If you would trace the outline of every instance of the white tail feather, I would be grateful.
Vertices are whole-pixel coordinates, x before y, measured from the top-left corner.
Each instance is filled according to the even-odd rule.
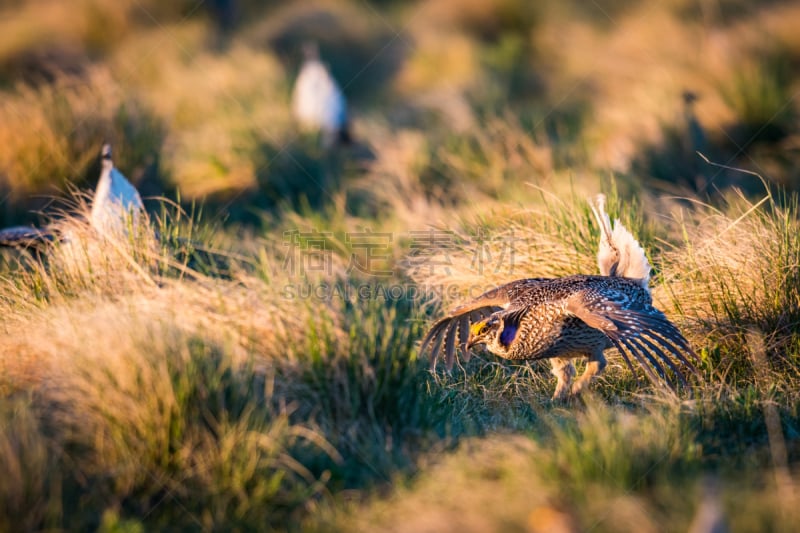
[[[618,220],[614,221],[613,228],[609,217],[605,210],[605,198],[604,194],[599,194],[590,203],[591,208],[598,222],[601,234],[598,250],[598,265],[601,275],[608,276],[616,276],[640,280],[645,289],[649,287],[649,277],[651,268],[642,247],[629,231]]]

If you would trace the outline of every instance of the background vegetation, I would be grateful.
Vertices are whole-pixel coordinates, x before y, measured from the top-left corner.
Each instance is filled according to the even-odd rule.
[[[0,5],[0,218],[4,224],[49,223],[71,226],[74,246],[57,246],[45,255],[8,251],[0,260],[0,530],[101,530],[684,531],[718,515],[734,531],[792,531],[800,521],[800,366],[799,82],[800,6],[796,2],[688,1],[525,2],[520,0],[304,1],[7,0]],[[427,323],[460,299],[512,278],[594,272],[597,231],[584,199],[602,190],[610,197],[610,210],[640,238],[655,268],[654,299],[693,343],[704,362],[693,394],[670,395],[631,374],[616,356],[584,400],[566,406],[549,401],[554,385],[546,363],[512,364],[482,354],[448,374],[430,371],[416,350]],[[301,43],[313,38],[350,101],[356,145],[329,152],[296,131],[287,106]],[[114,143],[116,165],[141,189],[158,236],[143,235],[111,248],[98,246],[78,217],[99,171],[98,153],[104,138]],[[762,177],[706,164],[695,151],[722,165],[746,168]]]

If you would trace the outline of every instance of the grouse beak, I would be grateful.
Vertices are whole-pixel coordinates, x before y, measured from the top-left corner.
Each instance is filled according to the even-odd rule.
[[[466,348],[469,350],[476,346],[478,346],[485,345],[486,341],[482,339],[479,339],[475,340],[471,340],[467,342]]]

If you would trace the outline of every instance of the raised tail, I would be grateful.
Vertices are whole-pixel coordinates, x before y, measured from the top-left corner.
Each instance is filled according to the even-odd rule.
[[[605,195],[599,194],[590,201],[590,206],[598,222],[601,234],[598,250],[598,266],[601,275],[622,277],[640,280],[644,288],[648,288],[649,284],[650,266],[643,249],[635,238],[618,220],[614,221],[613,228],[609,217],[605,210]]]

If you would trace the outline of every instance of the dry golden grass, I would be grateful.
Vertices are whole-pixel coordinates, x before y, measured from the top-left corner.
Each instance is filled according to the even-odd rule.
[[[734,84],[743,64],[753,61],[753,51],[783,46],[790,55],[800,50],[791,29],[800,14],[796,5],[786,4],[755,11],[739,23],[725,24],[711,20],[689,19],[680,15],[687,3],[679,2],[643,2],[620,14],[607,15],[608,29],[599,29],[580,17],[541,27],[536,35],[539,46],[552,54],[546,63],[557,72],[553,88],[559,95],[582,94],[590,87],[594,113],[584,135],[592,150],[592,163],[601,168],[628,169],[632,158],[643,143],[659,142],[664,124],[681,124],[681,92],[689,89],[701,96],[695,111],[702,126],[715,135],[721,135],[721,129],[736,120],[739,109],[732,109],[719,90]],[[582,10],[595,11],[599,6],[583,6]]]
[[[440,228],[443,246],[422,257],[418,261],[410,260],[405,272],[421,286],[447,286],[451,288],[450,295],[461,293],[461,298],[478,296],[484,290],[517,279],[529,277],[559,277],[578,273],[589,274],[596,273],[596,228],[585,196],[574,192],[566,198],[535,189],[538,198],[530,200],[527,206],[491,205],[491,212],[461,219],[454,232],[452,226]],[[461,291],[451,291],[455,287],[460,287]],[[630,226],[623,215],[623,221]]]
[[[116,509],[124,501],[149,513],[159,508],[154,496],[164,489],[178,498],[195,498],[203,491],[206,503],[187,504],[185,519],[208,528],[238,519],[249,523],[263,520],[264,502],[272,501],[266,512],[276,524],[284,520],[273,513],[282,505],[290,511],[308,504],[324,487],[324,479],[296,460],[295,449],[315,449],[336,460],[339,454],[311,424],[300,424],[288,418],[295,408],[273,394],[277,369],[292,365],[293,356],[303,358],[306,354],[288,349],[287,340],[302,341],[301,331],[315,320],[328,320],[331,337],[346,338],[336,330],[333,308],[320,305],[301,311],[279,296],[280,271],[271,271],[274,287],[252,266],[231,267],[228,281],[194,271],[156,243],[152,231],[116,241],[100,235],[77,218],[65,218],[56,224],[68,240],[51,245],[42,261],[23,259],[22,267],[1,277],[3,333],[0,349],[3,402],[20,402],[19,414],[3,414],[16,429],[0,443],[0,460],[17,482],[3,494],[0,520],[4,528],[24,514],[32,524],[57,523],[73,511],[69,506],[54,508],[55,501],[39,497],[50,491],[81,492],[102,508]],[[58,468],[55,478],[46,473]],[[67,447],[73,459],[65,460]]]
[[[565,419],[559,412],[542,413],[543,423],[552,426],[554,434],[543,442],[519,435],[498,435],[465,441],[452,453],[433,456],[433,461],[419,465],[421,472],[408,484],[397,488],[391,496],[329,510],[322,526],[361,531],[485,531],[570,532],[587,530],[608,531],[685,531],[693,515],[710,497],[700,482],[678,494],[659,491],[647,498],[634,487],[652,486],[655,479],[666,481],[696,467],[701,450],[685,443],[693,428],[681,419],[680,409],[657,410],[641,415],[615,410],[590,402],[574,421]],[[744,508],[737,508],[738,488],[735,484],[726,486],[721,497],[722,520],[732,526],[750,530],[777,512],[785,518],[796,515],[796,499],[770,483],[757,502]],[[679,515],[664,510],[673,506],[681,506],[685,512]],[[637,460],[648,456],[654,458],[652,462]]]
[[[233,192],[256,189],[257,185],[254,161],[262,142],[284,147],[295,135],[290,119],[288,104],[288,87],[283,70],[271,54],[235,42],[224,56],[200,50],[201,26],[191,30],[182,27],[177,36],[163,44],[164,35],[154,34],[148,39],[133,43],[120,51],[113,60],[119,75],[123,76],[131,62],[131,80],[126,80],[162,120],[170,124],[170,131],[165,141],[167,162],[165,168],[186,199],[196,199],[223,191]],[[137,63],[141,47],[147,49],[152,46],[158,50],[143,66]],[[184,35],[189,42],[187,51],[181,41]],[[139,75],[143,68],[147,74],[141,80]]]
[[[791,336],[798,318],[797,274],[800,263],[800,246],[796,199],[776,198],[768,193],[758,201],[731,196],[730,204],[721,210],[704,205],[691,212],[684,211],[678,220],[684,236],[683,246],[665,252],[662,257],[663,281],[654,295],[657,303],[687,318],[687,335],[698,346],[705,346],[710,353],[718,351],[722,345],[729,354],[717,363],[718,377],[729,374],[748,353],[741,347],[748,345],[747,336],[753,332],[766,336],[767,349],[774,369],[782,368],[792,374]],[[783,388],[783,380],[776,379],[773,386]]]
[[[401,489],[392,497],[348,514],[346,520],[354,519],[353,530],[366,531],[378,527],[383,530],[396,532],[411,531],[429,532],[438,531],[494,531],[504,522],[506,528],[524,527],[525,517],[536,509],[549,504],[552,497],[535,465],[543,452],[532,440],[518,436],[496,437],[464,442],[456,454],[443,458],[438,464],[426,465],[424,474],[408,489]],[[454,492],[453,487],[480,487],[480,489]],[[506,523],[504,517],[515,517]]]
[[[137,185],[183,200],[238,200],[198,217],[148,200],[153,228],[119,240],[100,239],[85,221],[85,200],[53,224],[68,238],[41,256],[5,255],[0,276],[0,465],[10,482],[0,485],[0,529],[287,529],[299,523],[310,530],[686,530],[702,500],[705,475],[721,479],[723,510],[739,530],[786,529],[796,521],[798,295],[800,255],[797,199],[774,192],[751,199],[727,191],[706,200],[659,197],[646,174],[609,176],[609,168],[627,169],[648,145],[673,155],[658,139],[680,131],[682,90],[698,91],[697,116],[708,134],[722,139],[721,127],[776,110],[796,91],[797,79],[754,80],[773,74],[767,56],[791,63],[798,54],[797,6],[790,4],[659,2],[540,5],[510,0],[357,3],[337,0],[260,5],[241,0],[245,20],[222,40],[206,12],[187,13],[195,4],[89,0],[70,6],[42,0],[3,10],[4,30],[0,43],[0,184],[9,195],[7,217],[13,221],[27,196],[88,178],[104,136],[114,142],[117,166]],[[604,190],[611,211],[638,237],[654,266],[654,298],[702,355],[702,379],[691,397],[654,395],[614,358],[583,404],[550,404],[552,381],[545,365],[510,365],[483,354],[447,375],[427,372],[416,344],[439,309],[423,291],[430,286],[447,306],[514,278],[596,272],[597,229],[584,199]],[[351,162],[352,152],[321,154],[311,139],[296,139],[287,104],[299,42],[314,36],[350,98],[356,137],[376,155],[370,162]],[[287,230],[324,232],[329,267],[299,274],[287,268]],[[349,231],[391,233],[384,263],[392,275],[376,277],[352,270]],[[63,45],[65,73],[27,85],[16,82],[14,64]],[[798,136],[791,102],[781,124],[786,134],[767,163],[792,178],[791,141]],[[379,289],[402,288],[400,298],[341,296],[331,290]],[[438,231],[441,247],[425,245],[422,231]],[[299,294],[322,286],[328,295]]]
[[[95,151],[90,149],[98,140],[110,136],[113,128],[111,120],[123,98],[119,88],[104,69],[96,69],[84,84],[67,78],[55,85],[38,88],[19,87],[16,94],[4,98],[0,112],[4,126],[0,132],[0,142],[4,148],[0,151],[0,166],[3,187],[12,192],[12,199],[19,200],[29,195],[55,192],[53,186],[63,186],[67,181],[83,174],[96,157]]]
[[[53,225],[64,238],[64,242],[56,242],[47,251],[46,262],[32,261],[23,269],[2,277],[4,298],[0,302],[9,335],[6,340],[22,339],[23,353],[40,353],[47,367],[52,357],[71,357],[70,353],[88,346],[100,347],[99,353],[122,347],[123,331],[128,331],[131,343],[137,341],[136,332],[151,325],[167,325],[187,335],[200,335],[228,346],[237,357],[255,351],[265,359],[286,355],[281,343],[308,318],[301,315],[280,295],[283,285],[291,281],[276,261],[263,262],[253,271],[254,264],[237,266],[232,256],[231,279],[223,280],[194,270],[157,243],[152,229],[144,222],[140,227],[140,234],[117,237],[99,235],[81,219],[68,217]],[[51,332],[46,335],[28,336],[25,331]],[[314,311],[321,318],[326,310],[318,308]],[[2,350],[7,354],[13,354],[15,350]]]

